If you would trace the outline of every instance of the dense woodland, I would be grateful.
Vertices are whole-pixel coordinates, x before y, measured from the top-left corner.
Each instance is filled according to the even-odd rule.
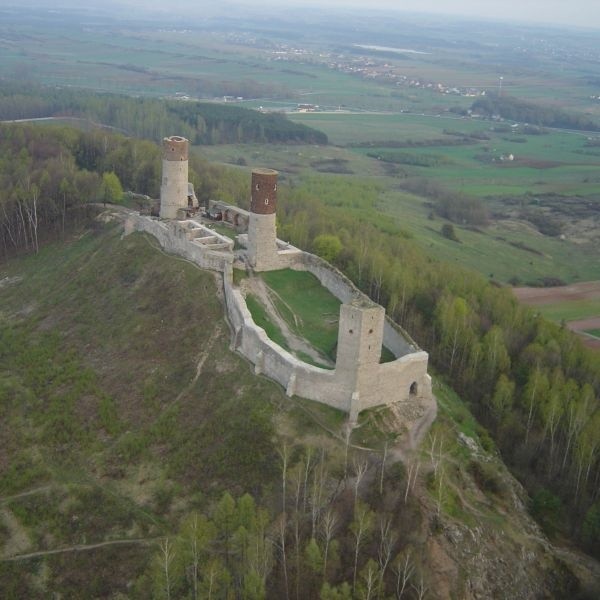
[[[327,144],[327,136],[323,133],[304,125],[291,122],[281,113],[263,113],[237,106],[191,101],[169,101],[147,98],[138,98],[80,90],[57,88],[49,88],[3,82],[0,91],[0,120],[11,120],[50,117],[79,117],[108,126],[137,137],[158,140],[176,131],[196,144],[270,142]]]
[[[587,131],[600,131],[600,125],[586,115],[568,112],[562,109],[548,106],[544,106],[505,95],[500,95],[489,92],[486,96],[479,97],[472,105],[473,112],[489,116],[498,115],[502,118],[538,126],[542,126]]]
[[[40,240],[64,236],[66,229],[85,220],[90,202],[122,202],[123,190],[158,198],[161,173],[161,152],[156,143],[131,138],[97,129],[87,132],[68,127],[13,124],[0,124],[0,255],[7,256],[21,250],[37,250]],[[230,198],[227,181],[221,175],[222,169],[208,165],[195,155],[191,155],[189,176],[200,199],[205,200],[214,193],[216,181],[221,181],[221,196]]]
[[[342,242],[330,259],[406,328],[431,355],[432,365],[470,405],[492,436],[486,441],[490,449],[496,446],[532,495],[531,510],[548,531],[572,535],[589,551],[600,556],[600,355],[584,348],[574,334],[533,314],[516,302],[509,290],[496,288],[477,274],[428,258],[408,236],[375,221],[361,221],[343,206],[327,206],[306,189],[280,187],[280,236],[310,251],[318,236],[332,235]],[[113,174],[124,188],[156,196],[159,179],[160,149],[152,142],[136,141],[102,131],[87,133],[66,128],[3,125],[0,137],[0,228],[5,255],[16,249],[35,251],[42,238],[62,235],[80,206],[104,199],[110,186],[105,174]],[[280,572],[277,581],[291,587],[292,573],[314,573],[314,585],[321,582],[325,547],[312,544],[309,477],[318,477],[315,457],[310,468],[296,457],[290,464],[301,464],[297,490],[282,491],[296,502],[296,522],[281,540],[283,545],[296,536],[294,562],[289,572]],[[377,527],[369,508],[356,505],[344,527],[343,563],[355,566],[345,571],[347,586],[376,585],[381,568],[367,562],[359,574],[352,556],[370,534],[371,556],[377,557]],[[192,178],[203,197],[214,196],[241,203],[246,202],[247,180],[193,159]],[[229,529],[219,529],[226,558],[233,551],[234,522],[238,552],[247,552],[249,540],[258,540],[252,551],[259,550],[264,518],[248,509],[245,516],[233,517]],[[231,573],[222,577],[237,577],[238,585],[259,585]],[[235,511],[236,503],[226,498],[224,510]],[[172,564],[168,548],[163,548],[163,559]],[[345,598],[343,590],[324,597]],[[246,553],[247,561],[260,560]],[[301,585],[313,585],[304,577]],[[253,562],[255,570],[265,565]]]

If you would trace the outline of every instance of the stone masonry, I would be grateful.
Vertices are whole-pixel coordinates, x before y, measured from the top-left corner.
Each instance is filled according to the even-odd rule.
[[[385,310],[357,289],[351,281],[321,258],[304,252],[276,238],[277,172],[269,169],[256,169],[252,171],[251,206],[248,215],[248,232],[236,237],[248,250],[234,253],[229,240],[194,220],[174,221],[182,204],[178,186],[185,180],[187,194],[187,139],[172,137],[164,140],[163,179],[160,214],[164,221],[131,214],[126,225],[126,231],[140,230],[153,234],[166,250],[185,257],[202,267],[222,272],[227,314],[234,332],[231,346],[254,363],[256,373],[265,375],[283,385],[288,395],[296,395],[324,403],[344,411],[355,421],[360,411],[372,407],[416,399],[424,404],[434,403],[431,387],[431,379],[427,372],[428,357],[401,328],[385,316]],[[233,283],[233,268],[248,265],[256,272],[287,268],[310,271],[341,301],[336,365],[334,369],[319,368],[301,361],[268,338],[264,330],[254,323],[242,293]],[[379,363],[383,342],[397,359],[387,363]],[[185,172],[172,166],[184,162]],[[222,205],[221,211],[228,211],[227,205]]]

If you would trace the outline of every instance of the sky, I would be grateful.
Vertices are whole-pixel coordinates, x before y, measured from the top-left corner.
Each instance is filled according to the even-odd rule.
[[[117,5],[129,7],[137,15],[145,10],[157,10],[164,13],[192,13],[196,16],[219,13],[235,15],[235,10],[231,10],[231,5],[240,4],[246,7],[270,5],[284,11],[287,6],[303,7],[314,6],[324,9],[331,8],[341,9],[345,7],[366,10],[378,9],[399,13],[403,11],[460,17],[481,18],[499,21],[517,21],[533,23],[578,26],[600,30],[600,0],[175,0],[0,0],[0,5],[4,3],[13,4],[68,6],[76,6],[80,8],[106,8]]]
[[[423,12],[431,14],[447,14],[457,16],[482,17],[486,19],[552,23],[558,25],[576,25],[600,29],[600,0],[370,0],[366,2],[362,0],[314,0],[319,6],[341,7],[345,6],[382,8],[397,11]],[[287,3],[298,4],[300,0],[280,0],[277,4],[281,6]]]

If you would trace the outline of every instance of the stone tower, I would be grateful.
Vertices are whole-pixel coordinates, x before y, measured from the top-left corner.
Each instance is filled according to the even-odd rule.
[[[162,179],[160,198],[160,218],[173,219],[177,218],[177,210],[188,206],[188,160],[189,144],[187,139],[179,136],[172,136],[163,138]]]
[[[371,366],[380,362],[383,339],[383,333],[385,314],[383,307],[365,300],[353,300],[350,304],[341,304],[338,334],[336,369],[355,371],[365,366]]]
[[[350,304],[341,304],[338,332],[336,371],[350,386],[353,391],[348,410],[351,420],[355,421],[361,409],[361,396],[377,385],[377,367],[380,361],[382,348],[385,313],[383,307],[367,300],[353,300]]]
[[[252,174],[250,213],[248,227],[248,257],[250,265],[257,271],[266,270],[277,267],[278,262],[276,236],[277,177],[277,171],[269,169],[253,169]]]

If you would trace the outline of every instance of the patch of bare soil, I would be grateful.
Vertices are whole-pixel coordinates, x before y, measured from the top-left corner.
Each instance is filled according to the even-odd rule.
[[[10,535],[10,539],[6,544],[4,550],[4,556],[10,556],[21,553],[31,548],[31,541],[26,530],[9,509],[5,507],[0,512],[0,518],[8,530]]]
[[[513,288],[513,292],[518,300],[528,305],[544,305],[567,301],[582,300],[593,300],[600,299],[600,281],[590,281],[564,286],[543,288],[529,287]]]

